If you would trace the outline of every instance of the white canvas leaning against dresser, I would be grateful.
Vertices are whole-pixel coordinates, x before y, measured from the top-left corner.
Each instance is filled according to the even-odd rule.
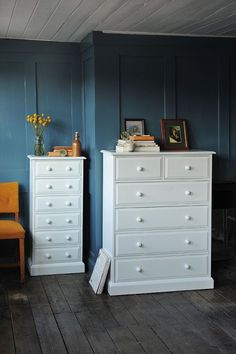
[[[182,290],[205,289],[213,288],[214,283],[211,274],[211,201],[212,179],[212,152],[204,151],[146,153],[116,153],[112,151],[102,151],[103,155],[103,247],[111,258],[111,265],[108,286],[109,295],[115,295]]]
[[[84,157],[44,157],[28,156],[30,163],[30,225],[31,247],[31,255],[29,259],[29,268],[30,274],[34,276],[38,275],[72,273],[84,272],[84,264],[82,260],[83,238],[83,171]]]

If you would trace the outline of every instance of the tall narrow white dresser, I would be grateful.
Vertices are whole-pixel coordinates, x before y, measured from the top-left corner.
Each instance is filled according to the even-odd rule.
[[[38,275],[72,273],[84,272],[83,251],[83,173],[84,157],[45,157],[28,156],[30,163],[30,184],[29,203],[30,225],[31,249],[31,255],[29,259],[29,268],[30,274],[34,276]]]
[[[213,288],[214,283],[211,275],[211,226],[212,152],[202,151],[147,153],[138,152],[124,153],[118,153],[111,151],[102,151],[103,155],[103,247],[111,259],[111,264],[108,285],[108,291],[110,295],[116,295],[155,292]]]

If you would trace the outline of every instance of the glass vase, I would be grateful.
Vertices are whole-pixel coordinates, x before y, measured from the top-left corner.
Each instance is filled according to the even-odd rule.
[[[43,156],[45,153],[44,147],[43,138],[42,136],[36,136],[35,140],[34,151],[34,155],[37,156]]]

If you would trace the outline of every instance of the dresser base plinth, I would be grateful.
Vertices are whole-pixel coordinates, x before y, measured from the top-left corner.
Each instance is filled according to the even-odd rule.
[[[214,288],[214,282],[213,278],[209,277],[197,277],[199,278],[180,279],[158,280],[149,281],[133,282],[126,282],[112,283],[111,280],[108,284],[108,292],[110,296],[116,295],[120,295],[139,294],[144,293],[167,292],[193,290],[210,289]]]
[[[79,273],[83,273],[85,270],[85,266],[83,262],[64,263],[44,264],[32,264],[31,259],[29,259],[28,262],[28,268],[31,276],[49,275],[56,274],[60,274]]]

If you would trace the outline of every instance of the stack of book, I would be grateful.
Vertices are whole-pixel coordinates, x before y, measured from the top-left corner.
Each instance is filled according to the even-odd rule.
[[[55,157],[72,156],[72,146],[54,146],[53,149],[53,151],[48,152],[48,156]]]
[[[159,145],[155,143],[155,137],[150,135],[133,135],[135,136],[130,136],[130,140],[131,140],[134,142],[135,146],[134,151],[139,152],[159,152],[160,150],[160,149]]]

